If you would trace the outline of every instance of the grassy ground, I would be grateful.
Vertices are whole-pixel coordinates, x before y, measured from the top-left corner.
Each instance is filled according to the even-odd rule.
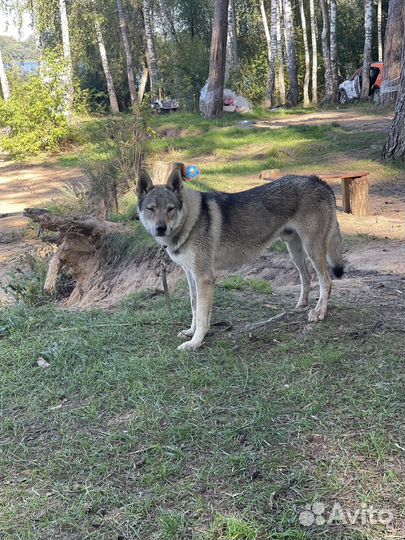
[[[258,293],[242,284],[225,283],[217,292],[215,320],[231,320],[238,326],[232,334],[216,334],[202,351],[186,355],[175,350],[177,332],[187,323],[189,307],[184,287],[174,297],[174,316],[169,319],[163,298],[144,294],[132,298],[117,312],[68,313],[51,306],[30,309],[22,305],[1,314],[1,438],[0,537],[7,539],[190,539],[228,540],[337,538],[358,539],[391,538],[405,510],[403,491],[403,438],[404,376],[401,344],[397,330],[374,325],[380,316],[369,308],[352,306],[351,327],[345,328],[345,311],[332,308],[332,316],[315,327],[302,322],[280,325],[276,331],[251,335],[237,332],[246,322],[274,314],[281,307],[273,304],[281,299]],[[392,511],[395,519],[390,528],[369,522],[333,523],[304,528],[299,521],[299,512],[314,501],[327,505],[327,516],[335,502],[341,504],[344,512],[352,512],[364,505]],[[51,364],[47,369],[36,365],[39,357]],[[364,320],[369,322],[371,330],[364,332]]]
[[[173,296],[173,317],[169,317],[162,296],[145,293],[132,297],[115,312],[66,312],[51,304],[38,307],[17,306],[0,311],[0,538],[10,540],[127,540],[138,539],[187,540],[319,540],[327,539],[368,540],[404,537],[405,498],[403,493],[405,461],[403,336],[400,332],[400,313],[393,310],[396,291],[388,306],[389,286],[377,287],[370,281],[373,294],[364,299],[358,292],[332,296],[330,315],[321,325],[307,325],[302,313],[268,331],[251,335],[242,329],[246,323],[263,319],[291,307],[293,300],[275,295],[267,282],[231,277],[216,292],[214,321],[232,321],[234,329],[208,338],[206,347],[195,353],[178,353],[176,334],[189,323],[189,302],[184,283]],[[203,172],[197,187],[232,191],[256,185],[260,169],[279,168],[284,171],[309,172],[351,167],[372,169],[373,181],[392,179],[398,174],[399,166],[378,161],[384,133],[347,133],[338,126],[287,128],[262,131],[239,128],[237,115],[212,124],[195,115],[156,117],[149,147],[152,157],[196,163]],[[79,124],[84,146],[50,160],[50,165],[77,166],[82,152],[99,159],[105,158],[106,142],[101,129],[104,120],[86,119]],[[325,503],[327,519],[335,503],[342,506],[336,520],[307,527],[300,523],[300,513],[313,503]],[[365,514],[371,508],[393,512],[393,521],[385,525]],[[266,118],[267,112],[255,111],[251,118]],[[40,357],[50,364],[45,369],[37,364]]]

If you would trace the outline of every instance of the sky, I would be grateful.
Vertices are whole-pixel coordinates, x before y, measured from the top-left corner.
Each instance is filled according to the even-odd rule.
[[[28,38],[33,33],[32,29],[30,25],[31,21],[30,17],[27,13],[23,17],[22,25],[20,31],[16,23],[14,15],[8,14],[10,15],[0,15],[0,35],[11,36],[18,40],[24,40]]]

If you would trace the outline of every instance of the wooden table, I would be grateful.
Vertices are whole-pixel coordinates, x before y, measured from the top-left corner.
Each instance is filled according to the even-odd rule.
[[[346,172],[348,173],[317,174],[315,175],[325,181],[336,179],[340,179],[342,188],[342,203],[343,211],[347,213],[351,213],[356,216],[364,216],[368,214],[369,206],[369,186],[368,177],[370,173],[366,172]],[[276,169],[269,169],[261,172],[259,178],[266,180],[274,180],[286,175],[295,173],[288,173],[282,174],[280,170]]]

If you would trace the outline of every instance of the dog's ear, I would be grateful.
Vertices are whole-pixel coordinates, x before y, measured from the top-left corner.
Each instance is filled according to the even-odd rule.
[[[183,188],[183,181],[180,168],[177,168],[173,170],[173,171],[169,176],[166,183],[166,188],[172,191],[178,196]]]
[[[143,170],[141,170],[137,184],[136,188],[136,192],[139,200],[140,200],[145,197],[146,194],[154,187],[151,179],[147,172]]]

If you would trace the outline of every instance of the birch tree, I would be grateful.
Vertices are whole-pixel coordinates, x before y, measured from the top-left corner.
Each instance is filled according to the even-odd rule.
[[[7,101],[10,97],[10,91],[8,79],[6,71],[4,65],[1,50],[0,48],[0,82],[2,91],[3,99]]]
[[[378,61],[382,63],[383,57],[382,33],[382,0],[377,0],[377,25],[378,47]]]
[[[204,113],[206,118],[216,118],[223,113],[223,95],[225,71],[226,53],[227,28],[228,22],[228,0],[215,0],[215,6],[213,23],[212,28],[211,47],[210,52],[210,64],[207,91],[207,95]]]
[[[66,5],[65,0],[59,0],[59,9],[61,24],[62,42],[65,65],[64,82],[66,90],[66,103],[67,111],[70,112],[72,108],[74,91],[73,84],[73,68],[71,52],[69,28]]]
[[[237,45],[236,11],[235,0],[229,0],[228,9],[228,22],[227,39],[226,56],[225,79],[225,86],[229,78],[231,71],[239,66],[239,61]]]
[[[299,98],[298,75],[298,70],[296,54],[294,28],[294,23],[291,2],[291,0],[283,0],[284,28],[285,41],[286,59],[288,75],[290,84],[288,94],[288,104],[291,106],[297,106]]]
[[[275,51],[273,48],[273,44],[274,40],[269,27],[268,20],[264,4],[264,0],[259,0],[259,2],[262,19],[266,40],[268,60],[269,69],[267,87],[266,106],[271,109],[274,105],[275,79]],[[272,2],[272,12],[273,10],[273,6],[274,2]],[[273,13],[272,15],[272,24],[273,22]],[[272,26],[273,29],[273,23]]]
[[[102,65],[106,81],[111,110],[114,114],[119,112],[119,108],[112,76],[110,69],[106,50],[102,33],[100,22],[98,17],[95,12],[94,17],[95,30],[97,42],[99,49]]]
[[[370,66],[371,62],[372,32],[372,15],[373,11],[372,0],[364,0],[364,27],[365,31],[364,46],[363,56],[362,79],[362,85],[360,97],[361,100],[368,100],[369,96],[370,86]]]
[[[334,103],[338,102],[338,91],[339,87],[338,78],[337,35],[337,5],[336,0],[330,0],[330,56],[331,78],[331,97],[330,101]]]
[[[384,43],[384,79],[381,87],[378,106],[394,105],[397,97],[397,92],[401,70],[401,57],[402,41],[405,30],[405,4],[404,0],[390,0],[388,9],[388,13]]]
[[[317,53],[317,23],[315,13],[314,4],[314,0],[309,0],[310,12],[311,34],[312,56],[312,105],[316,107],[318,100],[317,75],[318,62]]]
[[[321,36],[322,52],[324,67],[325,93],[324,97],[322,99],[323,104],[331,102],[333,92],[332,89],[333,85],[332,80],[332,75],[330,53],[330,42],[329,19],[327,5],[325,0],[320,0],[320,3],[322,15],[322,32]]]
[[[142,7],[144,23],[146,56],[149,72],[150,88],[152,93],[156,94],[159,84],[159,73],[158,69],[154,35],[152,5],[151,0],[142,0]]]
[[[121,0],[116,0],[117,10],[118,10],[119,22],[122,40],[125,54],[127,73],[128,84],[130,93],[131,103],[132,105],[137,99],[137,95],[133,62],[129,38],[127,22],[126,17],[123,6]]]
[[[402,64],[400,78],[399,88],[398,92],[394,119],[389,132],[388,138],[384,146],[382,154],[383,158],[393,157],[405,160],[405,36],[403,37],[402,56]]]
[[[304,53],[305,63],[305,72],[303,86],[303,95],[304,107],[310,107],[309,91],[310,69],[310,58],[307,33],[306,20],[304,8],[303,0],[299,0],[300,15],[301,19],[301,24],[303,36]]]
[[[160,4],[161,12],[163,16],[163,26],[162,30],[165,38],[170,40],[175,44],[177,40],[176,32],[173,21],[166,3],[166,0],[160,0]]]
[[[284,45],[284,26],[283,7],[282,0],[275,0],[277,3],[277,19],[276,23],[277,45],[277,56],[278,72],[277,81],[279,100],[281,106],[285,106],[286,102],[285,73],[284,75]]]

